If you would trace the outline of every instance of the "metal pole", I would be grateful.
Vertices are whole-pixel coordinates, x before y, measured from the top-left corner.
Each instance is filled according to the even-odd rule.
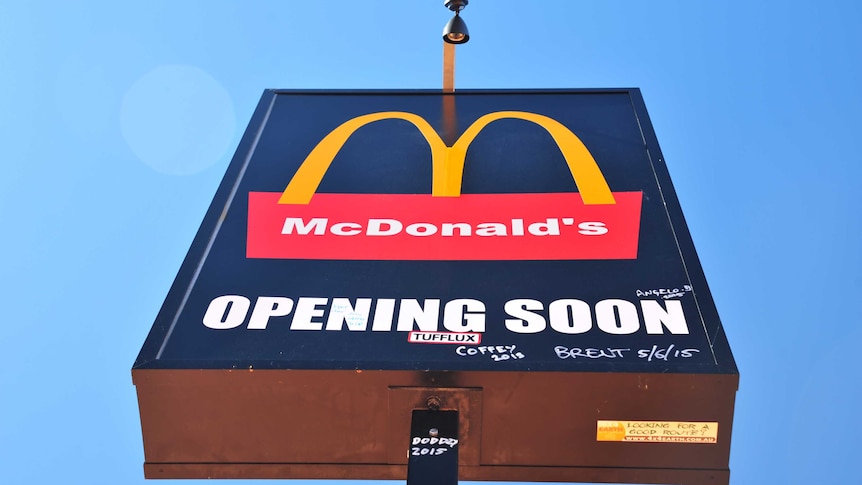
[[[443,92],[454,92],[455,54],[455,44],[443,42]]]

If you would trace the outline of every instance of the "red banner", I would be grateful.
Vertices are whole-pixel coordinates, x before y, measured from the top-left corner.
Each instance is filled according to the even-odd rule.
[[[315,194],[309,204],[278,204],[281,193],[251,192],[249,196],[247,258],[358,260],[578,260],[637,259],[642,192],[614,192],[615,203],[585,205],[578,193],[465,194],[456,197],[433,197],[429,195],[397,194]]]

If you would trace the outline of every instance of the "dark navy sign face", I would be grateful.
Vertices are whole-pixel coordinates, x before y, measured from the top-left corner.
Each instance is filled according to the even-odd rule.
[[[695,372],[735,372],[735,366],[638,90],[603,91],[461,92],[455,95],[426,92],[371,93],[266,91],[136,363],[136,368],[235,368]]]

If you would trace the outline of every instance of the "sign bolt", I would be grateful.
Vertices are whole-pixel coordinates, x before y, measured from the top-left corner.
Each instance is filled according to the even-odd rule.
[[[426,406],[427,406],[429,410],[436,411],[440,409],[441,405],[441,401],[439,397],[435,396],[431,396],[427,398],[426,402]]]

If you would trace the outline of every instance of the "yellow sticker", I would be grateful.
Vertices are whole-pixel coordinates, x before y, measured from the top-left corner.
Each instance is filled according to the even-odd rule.
[[[597,423],[597,441],[654,442],[677,443],[717,443],[718,422],[682,422],[660,421],[622,421],[600,420]]]

